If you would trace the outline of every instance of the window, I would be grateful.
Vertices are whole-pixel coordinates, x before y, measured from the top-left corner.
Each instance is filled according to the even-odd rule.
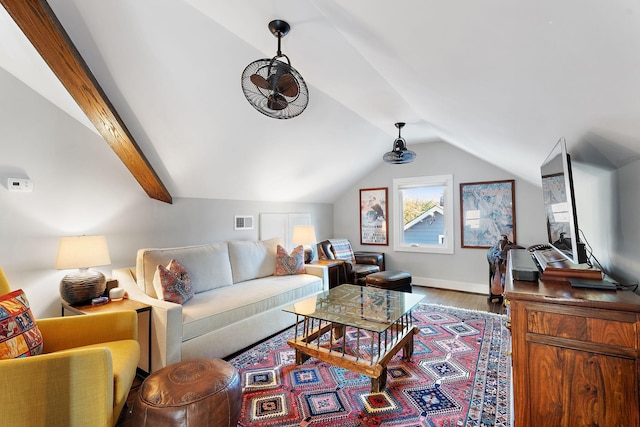
[[[403,178],[397,178],[393,180],[394,213],[393,217],[394,237],[394,250],[399,251],[437,253],[454,254],[453,219],[453,175],[443,175],[438,176]]]

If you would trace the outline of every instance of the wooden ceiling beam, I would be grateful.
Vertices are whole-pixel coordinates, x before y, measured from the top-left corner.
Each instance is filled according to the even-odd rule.
[[[172,204],[172,197],[144,155],[90,70],[47,2],[43,0],[0,0],[1,3],[90,120],[105,140],[129,170],[144,190],[151,198]]]

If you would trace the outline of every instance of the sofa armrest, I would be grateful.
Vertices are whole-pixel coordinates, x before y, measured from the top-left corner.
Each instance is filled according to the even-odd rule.
[[[173,363],[181,361],[181,353],[183,324],[182,305],[156,299],[145,294],[136,283],[135,268],[116,269],[112,270],[112,277],[118,280],[118,285],[126,290],[128,298],[150,305],[152,309],[151,340],[150,344],[152,357],[151,364],[151,372],[155,371]]]
[[[8,360],[0,360],[0,411],[3,425],[11,426],[26,425],[41,425],[75,426],[84,425],[110,427],[115,423],[113,403],[114,397],[113,369],[110,351],[106,348],[85,348]]]
[[[314,275],[322,279],[322,286],[323,290],[329,289],[329,278],[328,267],[326,266],[314,264],[305,264],[305,270],[307,274]]]
[[[384,253],[380,252],[372,252],[358,251],[354,253],[357,264],[363,264],[376,265],[380,267],[380,271],[385,271],[385,264]]]
[[[138,320],[136,312],[131,310],[91,314],[86,316],[73,316],[39,319],[35,320],[43,336],[43,353],[49,353],[89,345],[122,340],[137,340],[138,330]]]

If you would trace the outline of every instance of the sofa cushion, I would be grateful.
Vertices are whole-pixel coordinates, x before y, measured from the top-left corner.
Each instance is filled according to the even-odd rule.
[[[42,353],[43,345],[42,335],[31,312],[29,303],[23,291],[20,289],[7,294],[0,296],[0,359],[11,359],[13,358],[37,355]]]
[[[304,249],[302,245],[298,246],[289,254],[281,245],[277,245],[277,257],[275,271],[274,275],[277,276],[300,274],[305,273],[304,258]]]
[[[273,275],[275,270],[277,246],[280,242],[279,237],[274,239],[258,241],[232,241],[228,242],[229,252],[229,257],[232,271],[233,283],[237,283]]]
[[[166,268],[161,264],[158,265],[153,281],[156,293],[160,299],[178,304],[182,304],[188,301],[194,296],[194,292],[189,275],[185,268],[176,260],[172,260]]]
[[[166,265],[173,259],[178,260],[188,271],[195,294],[216,288],[233,284],[228,248],[226,242],[174,248],[152,249],[140,249],[137,254],[136,275],[139,286],[151,297],[158,298],[153,285],[153,278],[158,265]]]
[[[196,294],[190,302],[182,307],[183,321],[183,342],[210,332],[228,326],[250,317],[295,301],[323,290],[323,282],[319,277],[307,274],[302,275],[272,276],[253,280],[237,284],[230,288],[220,288],[207,293]],[[296,315],[291,314],[293,324]]]

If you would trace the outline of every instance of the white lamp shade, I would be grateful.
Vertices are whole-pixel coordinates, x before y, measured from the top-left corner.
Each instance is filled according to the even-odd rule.
[[[299,226],[294,226],[292,238],[292,243],[297,244],[308,245],[317,242],[314,226],[306,225],[297,225]]]
[[[59,270],[68,269],[84,269],[92,267],[108,265],[111,264],[108,248],[105,236],[78,236],[74,237],[60,237],[57,255],[55,263],[55,268]]]

